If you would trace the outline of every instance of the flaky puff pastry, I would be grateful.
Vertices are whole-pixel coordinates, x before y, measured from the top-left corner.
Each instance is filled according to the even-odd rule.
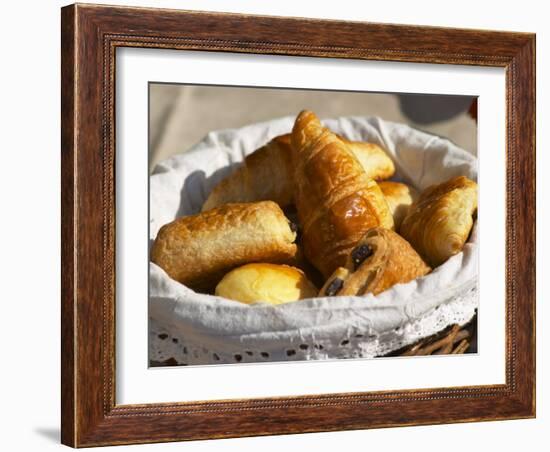
[[[431,266],[438,266],[444,262],[453,255],[461,251],[468,237],[473,224],[473,215],[477,208],[477,184],[464,176],[458,176],[438,185],[430,186],[421,193],[419,198],[411,207],[400,228],[400,234],[409,241]]]
[[[351,141],[339,135],[337,135],[348,147],[359,161],[368,176],[377,181],[385,180],[393,176],[395,172],[395,166],[393,161],[381,147],[374,143],[358,141]]]
[[[258,262],[285,262],[295,257],[297,248],[294,242],[296,235],[291,229],[289,222],[278,205],[270,201],[263,202],[227,204],[196,215],[183,217],[163,226],[159,231],[152,248],[151,260],[158,265],[172,278],[196,290],[209,290],[220,280],[223,275],[232,269],[247,263]]]
[[[236,268],[224,276],[215,288],[215,294],[230,299],[248,304],[263,302],[275,305],[299,300],[316,296],[318,291],[301,270],[292,266],[263,263],[253,263]]]
[[[294,203],[294,168],[292,164],[292,150],[290,142],[290,133],[276,137],[268,143],[246,157],[242,165],[213,188],[203,206],[202,212],[223,204],[231,202],[251,202],[265,200],[272,200],[284,208]],[[339,137],[348,147],[359,161],[368,176],[376,180],[386,179],[392,176],[395,171],[393,162],[380,146],[372,143],[352,141]]]
[[[380,181],[379,185],[385,197],[394,220],[395,229],[398,230],[411,205],[418,197],[418,192],[410,186],[402,183],[391,181]]]
[[[375,228],[368,231],[351,252],[344,267],[339,267],[328,279],[318,295],[325,296],[363,295],[371,292],[375,295],[388,289],[397,283],[405,283],[425,275],[431,271],[429,267],[407,241],[394,231],[382,228]]]
[[[290,135],[286,134],[275,138],[265,145],[246,157],[242,165],[213,188],[203,206],[202,212],[226,203],[235,202],[252,202],[266,200],[272,200],[284,208],[292,204],[294,197],[294,188],[292,158],[292,152],[290,144]]]
[[[342,140],[328,129],[322,126],[315,114],[309,111],[303,111],[297,116],[292,133],[292,146],[294,151],[295,173],[295,200],[298,216],[303,232],[303,243],[305,256],[326,278],[338,267],[344,264],[347,255],[367,230],[379,226],[393,229],[393,219],[381,190],[375,181],[368,176],[357,159]]]

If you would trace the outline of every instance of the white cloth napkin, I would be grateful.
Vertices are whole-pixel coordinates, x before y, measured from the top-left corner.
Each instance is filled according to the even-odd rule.
[[[373,356],[387,352],[424,335],[432,334],[448,324],[470,320],[477,306],[477,275],[478,255],[476,227],[463,251],[426,276],[406,284],[399,284],[376,296],[317,298],[276,306],[261,304],[250,306],[215,296],[200,294],[169,278],[164,271],[150,262],[150,289],[149,314],[157,328],[165,330],[203,352],[188,361],[198,364],[212,362],[213,353],[224,362],[243,349],[269,354],[269,360],[289,359],[287,347],[296,347],[299,353],[291,354],[292,358],[313,359],[332,357]],[[180,216],[197,213],[213,186],[232,171],[246,156],[275,136],[291,131],[294,117],[286,117],[237,129],[212,132],[188,152],[174,156],[158,165],[150,178],[150,234],[151,244],[161,226]],[[405,125],[388,122],[378,118],[346,117],[322,121],[334,131],[350,139],[374,142],[386,149],[396,164],[395,180],[403,181],[420,190],[458,175],[477,180],[477,159],[448,140],[422,132]],[[158,356],[158,349],[151,354]]]

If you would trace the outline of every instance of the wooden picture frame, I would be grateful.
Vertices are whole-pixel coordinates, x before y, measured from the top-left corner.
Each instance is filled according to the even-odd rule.
[[[62,443],[75,447],[311,432],[535,417],[535,34],[305,19],[74,4],[62,8],[62,366]],[[310,396],[133,405],[115,404],[115,155],[114,90],[117,47],[138,47],[375,60],[502,67],[506,69],[506,190],[506,383],[501,385],[317,395]]]

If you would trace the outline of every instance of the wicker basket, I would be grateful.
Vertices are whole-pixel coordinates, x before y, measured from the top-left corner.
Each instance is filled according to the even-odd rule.
[[[477,292],[477,235],[474,228],[471,240],[460,253],[425,277],[407,284],[395,286],[376,297],[333,297],[339,300],[318,298],[287,304],[275,310],[268,306],[241,306],[237,303],[194,292],[172,280],[157,267],[151,264],[149,312],[154,326],[150,331],[150,360],[155,363],[190,365],[230,363],[377,357],[401,350],[405,354],[463,352],[469,337],[449,325],[464,325],[471,320],[478,305]],[[179,215],[195,213],[200,210],[206,193],[238,162],[268,139],[291,129],[294,118],[288,117],[235,130],[214,132],[190,151],[160,164],[151,178],[151,216],[150,231],[152,240],[161,226]],[[385,148],[397,164],[396,178],[407,181],[419,189],[460,174],[476,179],[477,165],[476,158],[447,140],[427,134],[404,125],[383,121],[378,118],[349,117],[326,121],[327,127],[351,139],[375,142]]]

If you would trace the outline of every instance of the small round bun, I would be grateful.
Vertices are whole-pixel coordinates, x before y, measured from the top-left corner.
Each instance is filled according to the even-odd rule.
[[[251,263],[235,269],[226,274],[216,287],[215,295],[248,304],[262,302],[275,305],[317,296],[317,290],[300,269],[290,266],[265,263]]]

